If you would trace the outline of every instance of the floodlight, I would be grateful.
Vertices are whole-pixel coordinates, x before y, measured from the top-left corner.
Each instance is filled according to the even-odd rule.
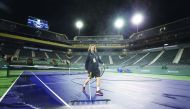
[[[114,25],[117,29],[121,29],[124,25],[124,20],[121,18],[120,18],[116,19],[116,20],[114,24]]]
[[[79,30],[80,29],[83,27],[83,22],[79,20],[79,21],[76,22],[76,26]]]
[[[140,13],[136,13],[132,18],[132,22],[134,25],[138,25],[142,23],[143,19],[143,15]]]

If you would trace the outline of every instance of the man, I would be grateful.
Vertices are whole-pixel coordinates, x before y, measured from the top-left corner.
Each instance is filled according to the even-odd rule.
[[[86,59],[85,66],[86,71],[87,70],[89,75],[88,76],[88,77],[85,81],[83,87],[83,91],[85,91],[85,87],[88,82],[93,78],[95,77],[96,79],[96,85],[97,87],[96,91],[96,95],[101,96],[103,96],[103,94],[100,89],[100,76],[99,63],[103,64],[104,65],[102,61],[100,59],[97,53],[96,45],[90,45],[88,51],[88,55]]]

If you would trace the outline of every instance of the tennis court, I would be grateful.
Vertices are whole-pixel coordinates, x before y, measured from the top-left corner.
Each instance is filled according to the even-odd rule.
[[[190,81],[177,80],[157,78],[158,77],[150,77],[139,74],[121,73],[115,73],[106,71],[102,77],[102,81],[101,88],[104,96],[95,96],[96,84],[93,79],[91,82],[91,94],[87,87],[86,93],[82,92],[82,85],[87,76],[86,72],[78,72],[75,70],[25,70],[18,77],[6,94],[1,99],[1,104],[0,104],[3,109],[11,108],[32,109],[40,108],[44,109],[49,108],[49,109],[56,108],[82,108],[81,105],[85,109],[92,107],[99,109],[105,108],[110,109],[114,108],[121,109],[145,109],[149,108],[160,109],[190,109],[190,92],[189,94],[190,86]],[[91,103],[72,103],[71,100],[90,100],[90,93],[92,96],[92,100],[107,99],[112,100],[108,102],[98,102],[98,101]]]

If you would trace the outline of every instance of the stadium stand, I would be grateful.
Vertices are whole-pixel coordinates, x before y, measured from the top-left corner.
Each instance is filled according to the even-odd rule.
[[[67,57],[65,53],[66,52],[60,51],[56,51],[56,52],[62,60],[68,59],[67,58]]]
[[[78,58],[79,60],[80,55],[73,55],[70,60],[71,64],[75,64],[77,60]]]
[[[43,59],[47,58],[45,54],[45,52],[41,51],[35,51],[36,58]]]
[[[87,55],[82,55],[80,59],[79,57],[79,61],[78,59],[77,64],[84,65]]]
[[[149,52],[149,54],[144,58],[135,64],[134,65],[140,66],[144,66],[149,64],[158,54],[160,51],[155,51],[157,52]]]
[[[112,55],[113,63],[114,64],[116,65],[121,63],[121,60],[125,57],[119,57],[119,55]]]
[[[128,54],[124,56],[120,56],[119,54],[119,58],[121,61],[120,65],[123,65],[133,58],[136,54],[135,55],[131,53],[126,53]],[[116,60],[115,59],[115,61],[116,61]]]
[[[56,52],[46,52],[49,58],[55,59],[59,59],[58,58],[55,53]]]
[[[12,55],[17,51],[13,48],[14,49],[10,48],[4,48],[6,47],[2,48],[2,51],[7,55]]]
[[[43,40],[54,41],[65,43],[66,43],[66,42],[68,39],[66,35],[65,34],[61,34],[49,31],[39,29],[30,27],[30,26],[25,25],[14,22],[8,20],[0,19],[0,29],[1,31],[10,32],[13,34],[20,35],[24,35],[25,37],[43,39]]]
[[[19,58],[25,58],[32,57],[32,51],[30,50],[25,49],[21,49],[19,54]]]
[[[177,53],[178,49],[173,49],[175,50],[165,50],[163,54],[162,53],[161,57],[156,60],[156,62],[151,65],[171,65]]]
[[[46,51],[33,50],[35,57],[32,57],[32,50],[28,49],[12,49],[2,48],[2,50],[4,50],[5,55],[9,55],[12,56],[17,52],[15,51],[19,51],[19,56],[18,60],[16,59],[12,59],[11,64],[22,65],[26,65],[28,60],[28,59],[32,58],[33,64],[34,65],[54,65],[52,60],[56,61],[56,62],[58,66],[62,66],[66,64],[66,60],[68,60],[70,61],[72,65],[84,65],[86,59],[87,53],[81,52],[73,52],[71,57],[69,59],[68,57],[64,51],[54,51],[50,52]],[[139,50],[142,52],[130,51],[126,54],[127,55],[121,56],[122,52],[114,53],[110,53],[106,54],[103,52],[99,52],[99,55],[102,60],[106,65],[110,66],[114,65],[119,66],[117,65],[128,66],[146,66],[157,56],[158,56],[163,49],[162,49],[155,51],[146,51],[146,49],[142,50]],[[178,64],[174,64],[172,63],[177,53],[180,48],[170,49],[164,50],[164,52],[151,66],[173,65],[189,65],[190,63],[189,57],[190,53],[190,48],[188,48],[186,47],[183,52]]]
[[[103,62],[104,63],[108,65],[110,65],[110,63],[108,55],[100,55],[101,59]]]
[[[99,55],[104,63],[108,66],[132,66],[139,67],[137,66],[147,67],[167,65],[171,66],[180,65],[189,65],[190,63],[189,57],[190,53],[190,48],[186,47],[182,53],[180,60],[179,58],[179,63],[173,64],[174,59],[181,48],[184,48],[184,46],[177,46],[172,49],[167,49],[163,50],[163,44],[167,43],[170,47],[170,43],[174,45],[175,40],[179,43],[175,43],[176,44],[181,44],[184,39],[185,42],[189,33],[189,27],[186,21],[190,21],[189,19],[185,19],[170,24],[164,25],[150,29],[140,32],[132,34],[129,39],[125,40],[123,35],[109,35],[87,36],[77,36],[72,40],[68,40],[65,35],[47,31],[35,29],[12,22],[5,20],[0,20],[0,29],[4,32],[16,35],[20,35],[24,36],[28,38],[35,38],[40,39],[43,41],[51,41],[56,42],[56,44],[52,45],[48,43],[44,46],[44,43],[40,43],[40,49],[35,44],[36,49],[24,49],[27,43],[22,43],[18,46],[13,47],[4,45],[1,50],[5,53],[5,55],[13,56],[11,64],[21,65],[25,65],[29,64],[34,65],[42,65],[59,66],[63,66],[67,64],[67,60],[71,62],[71,66],[79,65],[83,67],[87,55],[87,51],[89,44],[97,44],[98,51]],[[54,50],[55,45],[58,44],[58,45],[65,41],[71,45],[67,49],[65,45],[55,49]],[[157,48],[157,47],[161,49],[155,51],[153,50],[146,50],[148,49]],[[160,57],[153,62],[153,61],[160,53]],[[126,53],[122,53],[122,49],[126,49]],[[33,44],[38,42],[29,42]],[[51,49],[50,51],[42,49]],[[28,62],[32,60],[33,64]],[[41,32],[41,34],[37,33]]]
[[[134,63],[140,59],[140,58],[146,54],[147,53],[138,53],[140,54],[136,53],[138,54],[134,54],[134,56],[130,58],[131,59],[127,61],[125,65],[128,66],[133,65],[133,63]]]
[[[185,65],[189,65],[190,63],[190,57],[189,59],[190,55],[190,48],[185,48],[182,55],[180,60],[179,63],[180,64]]]

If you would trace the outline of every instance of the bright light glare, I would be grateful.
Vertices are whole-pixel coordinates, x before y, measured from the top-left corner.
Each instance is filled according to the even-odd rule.
[[[140,25],[138,24],[142,23],[143,19],[143,15],[139,13],[136,13],[132,18],[132,23],[135,25]]]
[[[78,29],[81,29],[83,26],[83,22],[81,21],[77,21],[76,24],[75,24]]]
[[[118,29],[119,29],[123,27],[124,25],[124,20],[121,18],[119,18],[115,21],[114,26]]]

